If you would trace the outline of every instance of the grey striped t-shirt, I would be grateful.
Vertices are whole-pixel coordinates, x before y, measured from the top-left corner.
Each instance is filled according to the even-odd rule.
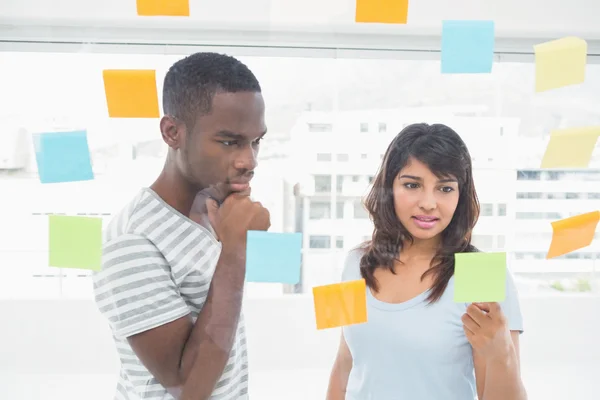
[[[115,396],[115,400],[169,400],[174,399],[143,365],[128,344],[127,337],[149,330],[190,314],[195,321],[204,304],[222,245],[205,228],[184,216],[167,204],[151,189],[145,188],[119,213],[109,223],[104,234],[102,270],[93,274],[95,301],[100,311],[110,324],[121,364],[121,369]],[[236,337],[227,365],[210,399],[219,400],[234,400],[247,399],[248,377],[247,355],[244,322],[241,315]]]

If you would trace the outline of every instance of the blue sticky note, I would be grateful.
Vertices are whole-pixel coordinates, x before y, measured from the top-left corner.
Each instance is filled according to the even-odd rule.
[[[495,35],[495,28],[494,21],[486,21],[455,20],[451,21],[443,21],[441,51],[441,73],[491,73],[494,53]]]
[[[80,181],[85,181],[94,179],[86,131],[72,131],[70,132],[54,132],[34,134],[33,136],[38,172],[41,183],[56,183]]]
[[[248,231],[247,236],[246,263],[246,281],[251,282],[261,282],[295,284],[300,281],[301,252],[302,244],[302,233],[278,233],[262,231]]]

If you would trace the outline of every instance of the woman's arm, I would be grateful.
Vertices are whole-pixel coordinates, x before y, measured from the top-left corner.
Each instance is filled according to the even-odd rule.
[[[478,353],[474,351],[474,362],[477,385],[478,397],[482,400],[494,400],[498,399],[507,400],[527,400],[527,395],[520,374],[519,331],[511,331],[512,343],[504,357],[499,357],[487,360]]]
[[[461,318],[466,337],[473,349],[473,360],[476,378],[478,396],[479,400],[527,400],[527,395],[520,374],[519,339],[519,331],[509,331],[507,319],[498,303],[473,303],[468,306],[465,313]]]
[[[330,377],[326,400],[344,400],[346,391],[347,384],[353,361],[352,356],[342,333],[340,340],[340,344]]]

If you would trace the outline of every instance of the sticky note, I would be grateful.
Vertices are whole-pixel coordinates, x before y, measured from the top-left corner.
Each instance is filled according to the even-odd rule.
[[[556,221],[551,223],[553,230],[553,235],[549,250],[546,257],[548,259],[560,256],[588,246],[592,243],[597,225],[600,219],[600,211],[595,211]]]
[[[40,182],[44,184],[80,181],[86,181],[94,179],[86,131],[73,131],[69,132],[54,132],[33,134],[33,141]]]
[[[317,330],[325,329],[362,323],[367,322],[366,291],[366,284],[364,279],[362,279],[321,286],[313,287],[313,296]]]
[[[451,20],[442,22],[441,57],[441,72],[445,74],[478,73],[490,73],[492,69],[494,53],[495,39],[495,26],[494,21],[464,20]]]
[[[102,219],[91,217],[49,215],[49,265],[53,267],[95,270],[100,270],[101,266],[102,244]]]
[[[407,24],[408,8],[408,0],[356,0],[356,6],[355,21],[359,23],[376,23],[399,24]]]
[[[566,86],[583,83],[585,79],[585,72],[587,56],[587,41],[576,37],[566,37],[560,39],[539,44],[534,46],[535,58],[535,88],[536,92],[541,92]]]
[[[246,281],[251,282],[278,283],[295,284],[300,281],[301,251],[302,247],[302,233],[283,233],[259,231],[248,231],[247,236],[246,261]]]
[[[587,168],[590,162],[597,140],[600,135],[600,126],[594,127],[571,128],[552,131],[550,138],[541,163],[541,168]]]
[[[506,258],[506,253],[502,252],[493,252],[489,253],[477,252],[471,253],[459,253],[455,254],[454,293],[454,301],[463,303],[480,302],[501,302],[505,300],[506,294],[506,277],[507,273]]]
[[[189,0],[137,0],[137,14],[140,16],[190,16],[190,11]]]
[[[159,118],[159,111],[158,96],[156,82],[156,72],[153,70],[104,70],[103,75],[108,112],[110,118]]]

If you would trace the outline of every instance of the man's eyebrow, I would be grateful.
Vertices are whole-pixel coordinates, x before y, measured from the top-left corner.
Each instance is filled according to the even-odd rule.
[[[243,140],[245,139],[244,135],[225,130],[221,130],[223,131],[218,131],[215,135],[222,138],[238,140]]]
[[[238,140],[245,140],[247,139],[245,135],[240,134],[225,130],[221,130],[223,131],[217,131],[216,136],[227,139]],[[260,139],[266,135],[267,131],[266,130],[257,138]]]

